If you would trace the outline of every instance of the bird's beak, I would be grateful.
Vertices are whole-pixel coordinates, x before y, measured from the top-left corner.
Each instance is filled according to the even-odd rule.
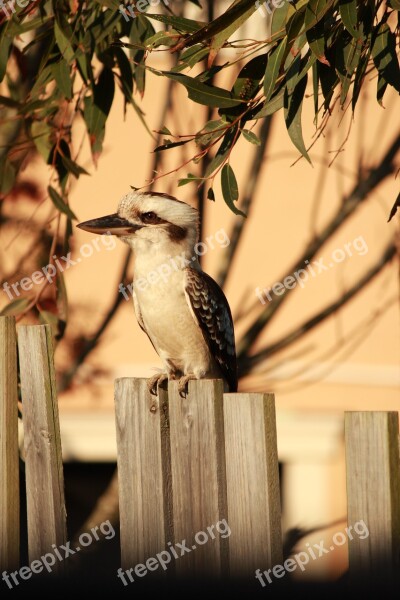
[[[126,219],[122,218],[116,213],[99,218],[94,219],[78,224],[77,227],[84,230],[92,233],[101,234],[107,233],[118,236],[128,235],[136,231],[141,228],[141,225],[135,225]]]

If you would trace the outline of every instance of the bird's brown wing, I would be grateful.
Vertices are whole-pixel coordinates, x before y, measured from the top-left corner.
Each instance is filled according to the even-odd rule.
[[[237,391],[237,368],[233,322],[229,304],[222,290],[212,278],[203,272],[189,267],[185,269],[185,293],[193,313],[194,317],[202,331],[205,340],[221,371],[228,384],[230,393]]]

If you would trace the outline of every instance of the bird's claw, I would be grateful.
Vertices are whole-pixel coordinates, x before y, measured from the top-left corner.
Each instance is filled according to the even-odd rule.
[[[196,380],[197,378],[194,374],[190,374],[184,376],[179,379],[178,388],[179,394],[182,398],[186,396],[186,388],[188,381],[192,380]]]
[[[158,395],[158,388],[164,381],[168,380],[168,374],[164,373],[159,373],[155,375],[148,379],[147,384],[148,389],[151,395]]]

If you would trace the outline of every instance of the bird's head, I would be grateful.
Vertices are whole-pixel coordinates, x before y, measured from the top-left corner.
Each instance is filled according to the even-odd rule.
[[[189,205],[166,194],[151,192],[140,192],[132,191],[123,197],[116,213],[84,222],[76,226],[88,232],[99,234],[109,233],[118,236],[123,241],[127,243],[135,250],[155,245],[158,249],[171,247],[175,245],[182,248],[193,248],[197,241],[198,235],[198,211]]]

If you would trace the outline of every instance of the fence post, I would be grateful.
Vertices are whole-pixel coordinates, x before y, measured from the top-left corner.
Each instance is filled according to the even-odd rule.
[[[400,554],[400,471],[399,448],[399,420],[397,412],[346,412],[345,417],[345,431],[347,478],[348,516],[348,525],[352,526],[359,521],[363,521],[368,529],[369,535],[363,539],[355,534],[349,545],[349,571],[355,576],[365,576],[378,579],[383,581],[400,568],[399,560]]]
[[[229,525],[227,510],[225,464],[223,409],[223,386],[221,380],[189,381],[189,393],[183,398],[179,395],[177,382],[170,380],[168,389],[169,393],[172,485],[173,501],[174,534],[175,542],[180,543],[185,540],[191,551],[175,561],[177,574],[191,576],[220,576],[228,565],[228,531],[220,535],[214,525],[225,519]],[[200,539],[194,539],[197,532],[204,532]],[[213,528],[214,540],[207,527]],[[224,525],[219,524],[220,529],[224,532]]]
[[[151,396],[147,388],[147,379],[120,378],[115,381],[116,422],[118,455],[118,471],[122,568],[127,569],[132,568],[165,549],[168,541],[172,539],[171,494],[169,486],[170,478],[169,449],[168,411],[167,392],[159,390],[159,397]],[[134,572],[131,576],[136,579]]]
[[[17,569],[19,565],[20,502],[19,495],[19,460],[18,437],[18,404],[17,381],[17,352],[15,322],[15,317],[4,316],[0,318],[0,460],[0,472],[1,476],[0,493],[0,571]]]
[[[53,551],[52,545],[58,546],[66,543],[66,518],[61,447],[55,375],[54,369],[52,331],[48,324],[38,326],[20,326],[18,330],[18,346],[19,350],[23,415],[27,498],[29,561],[37,559],[42,555]],[[52,567],[53,571],[60,573],[64,571],[65,562],[58,561]]]
[[[280,496],[274,395],[257,393],[224,394],[225,442],[229,524],[232,532],[229,542],[230,571],[233,576],[254,577],[257,569],[266,570],[282,562],[282,542]]]

